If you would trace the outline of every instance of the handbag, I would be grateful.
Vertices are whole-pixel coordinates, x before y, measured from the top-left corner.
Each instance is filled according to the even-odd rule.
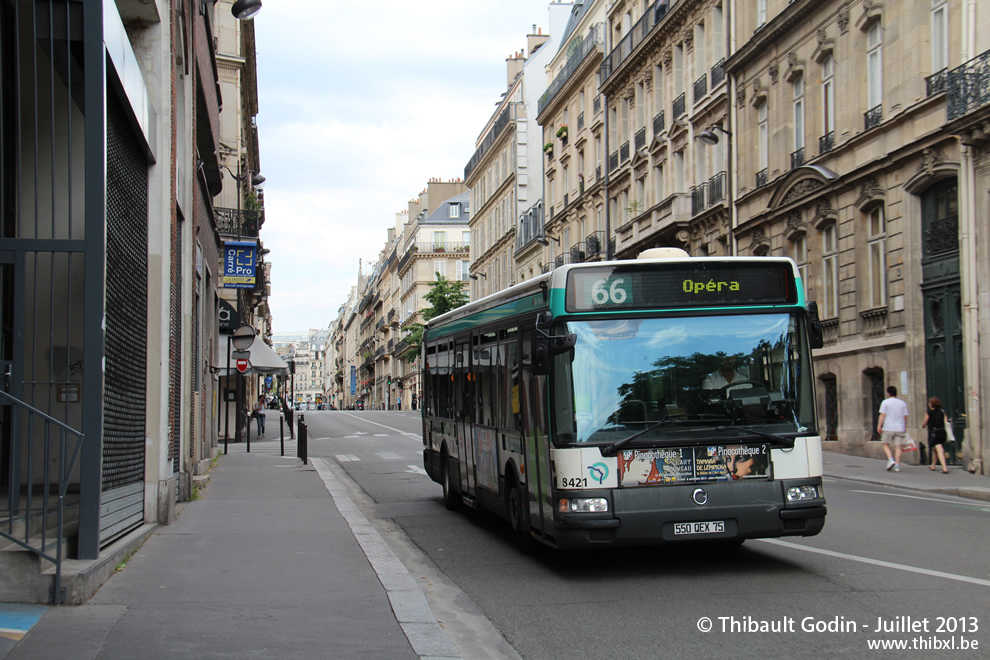
[[[908,435],[905,442],[902,446],[902,451],[907,452],[918,450],[918,446],[915,440]]]
[[[956,440],[951,422],[947,418],[945,422],[946,442],[956,442]]]

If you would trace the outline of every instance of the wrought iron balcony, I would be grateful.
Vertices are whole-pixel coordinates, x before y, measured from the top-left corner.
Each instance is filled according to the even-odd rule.
[[[604,43],[604,33],[602,23],[596,23],[581,44],[570,53],[565,64],[538,101],[538,114],[542,112],[562,89],[584,61]]]
[[[707,181],[691,188],[690,190],[692,202],[692,215],[695,215],[704,211],[707,207],[706,201],[707,193]]]
[[[819,137],[819,153],[820,155],[831,151],[834,147],[834,131],[830,131],[826,135]]]
[[[586,237],[585,245],[588,258],[595,257],[603,253],[603,243],[604,231],[596,231]]]
[[[627,34],[621,39],[604,59],[600,69],[601,79],[604,83],[636,49],[665,17],[670,6],[676,4],[681,0],[657,0],[644,10],[643,16],[635,23]]]
[[[634,139],[634,144],[637,151],[645,147],[646,141],[646,130],[644,126],[635,132]]]
[[[725,58],[721,58],[711,69],[711,86],[713,89],[717,86],[724,80],[725,76],[724,68]]]
[[[707,94],[707,74],[704,74],[694,82],[694,102],[697,103]]]
[[[579,131],[583,129],[585,125],[585,116],[583,111],[578,115],[577,122],[577,130]]]
[[[708,182],[708,202],[710,206],[726,200],[726,181],[727,173],[723,171],[714,175]]]
[[[804,164],[804,146],[790,153],[791,168],[792,170],[796,169]]]
[[[264,212],[250,210],[214,207],[214,217],[218,232],[225,237],[257,238],[260,226],[264,223]]]
[[[655,137],[662,133],[665,129],[665,119],[664,112],[662,109],[653,119],[653,133]]]
[[[672,114],[674,119],[678,119],[685,114],[685,94],[682,93],[674,99],[672,106]]]
[[[624,163],[629,160],[630,154],[630,147],[628,139],[620,147],[619,160]]]
[[[609,162],[608,171],[610,172],[617,167],[619,162],[619,158],[618,151],[613,151],[609,157]]]
[[[596,114],[600,113],[602,110],[602,98],[600,94],[593,99],[593,113]]]
[[[570,247],[570,257],[571,263],[580,263],[584,261],[586,257],[586,251],[584,242],[579,242]]]
[[[766,168],[756,173],[756,186],[757,188],[765,186],[767,184],[768,176],[768,169]]]
[[[947,85],[947,110],[948,120],[951,121],[987,104],[990,103],[990,51],[986,51],[980,55],[949,72]]]
[[[926,96],[929,97],[946,90],[948,81],[948,69],[943,69],[925,78],[926,80]]]
[[[864,115],[865,130],[868,130],[877,126],[879,126],[882,120],[882,104],[874,107],[867,111]]]

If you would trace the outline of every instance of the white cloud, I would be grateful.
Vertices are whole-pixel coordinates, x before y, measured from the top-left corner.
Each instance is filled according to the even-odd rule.
[[[267,178],[265,190],[266,222],[261,234],[272,264],[272,295],[270,299],[276,334],[328,326],[357,280],[359,258],[366,263],[377,258],[396,217],[432,178],[451,179],[463,177],[463,168],[475,150],[475,142],[506,86],[505,58],[526,47],[526,36],[534,25],[547,27],[547,3],[530,0],[448,0],[311,3],[298,0],[268,2],[255,19],[260,111],[258,118],[262,170]]]

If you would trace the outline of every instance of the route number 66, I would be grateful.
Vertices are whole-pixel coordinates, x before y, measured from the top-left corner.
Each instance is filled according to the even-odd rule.
[[[594,282],[591,293],[592,299],[596,305],[615,304],[619,305],[625,302],[627,298],[626,290],[621,286],[624,282],[624,278],[617,278],[610,281],[607,279],[601,279]]]

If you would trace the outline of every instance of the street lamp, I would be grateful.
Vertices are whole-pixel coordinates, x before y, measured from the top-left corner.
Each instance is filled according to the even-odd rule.
[[[727,161],[726,168],[726,185],[728,189],[726,195],[727,208],[729,213],[730,235],[732,237],[732,246],[729,251],[734,255],[736,252],[735,245],[733,195],[733,188],[732,171],[733,167],[732,158],[732,133],[723,128],[720,124],[712,124],[709,128],[704,130],[697,136],[700,141],[705,144],[711,146],[717,145],[720,140],[719,136],[713,131],[717,130],[727,137],[726,157]]]
[[[241,174],[241,161],[238,157],[238,174],[236,174],[226,165],[220,166],[226,170],[235,181],[237,185],[237,237],[239,242],[242,237],[242,228],[243,224],[241,207],[242,189],[245,182],[249,181],[252,188],[259,186],[265,182],[266,178],[259,173],[250,170],[245,174]]]
[[[545,247],[549,246],[549,241],[552,240],[560,246],[560,239],[546,234],[536,236],[536,242]]]
[[[250,19],[262,9],[262,0],[236,0],[232,6],[231,11],[234,17],[240,20],[246,20]]]

